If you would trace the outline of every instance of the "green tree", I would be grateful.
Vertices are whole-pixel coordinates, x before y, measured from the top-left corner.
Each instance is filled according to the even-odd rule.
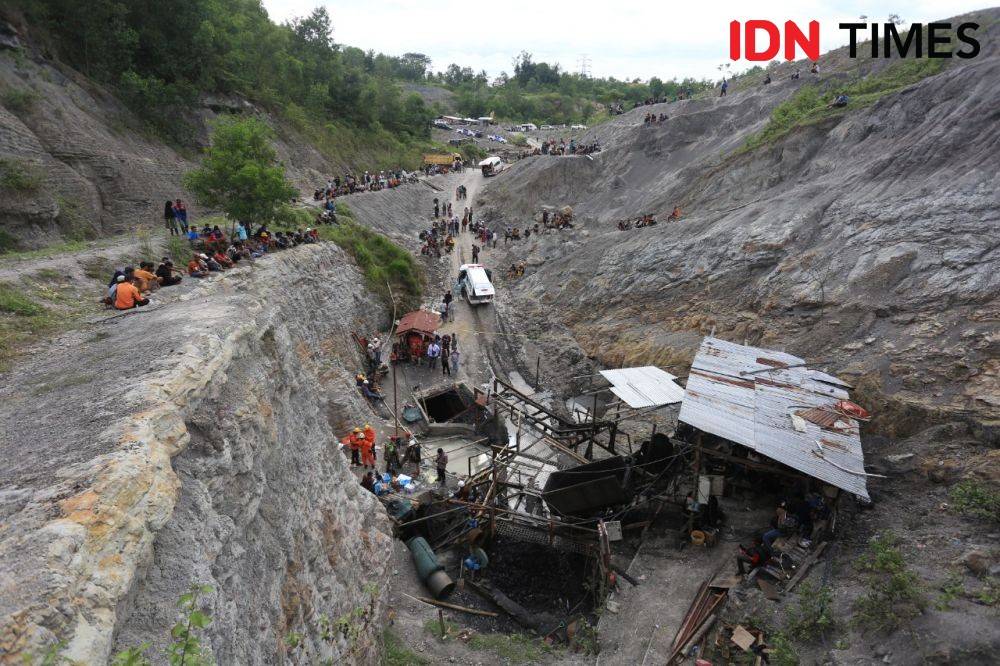
[[[208,207],[220,209],[233,219],[258,224],[271,220],[279,206],[297,194],[286,178],[284,167],[279,163],[272,142],[273,133],[264,123],[254,118],[224,117],[215,124],[210,147],[206,149],[202,165],[184,175],[184,186],[194,193],[199,202]]]

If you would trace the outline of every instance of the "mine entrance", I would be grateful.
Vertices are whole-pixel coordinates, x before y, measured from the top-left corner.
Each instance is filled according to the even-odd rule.
[[[433,422],[442,423],[449,422],[467,411],[468,405],[458,387],[453,387],[440,392],[420,398],[420,402],[429,418]]]

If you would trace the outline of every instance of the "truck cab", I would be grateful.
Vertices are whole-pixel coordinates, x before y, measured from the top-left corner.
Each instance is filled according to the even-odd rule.
[[[480,264],[463,264],[460,268],[456,287],[472,306],[493,302],[495,291],[491,281],[491,272]]]

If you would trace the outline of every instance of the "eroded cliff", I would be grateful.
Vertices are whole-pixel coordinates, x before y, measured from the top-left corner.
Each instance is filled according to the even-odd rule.
[[[114,650],[148,641],[162,647],[177,616],[176,600],[192,583],[212,586],[205,608],[214,619],[206,634],[218,663],[281,663],[287,656],[287,634],[303,635],[295,658],[369,661],[381,607],[390,537],[382,508],[358,487],[336,443],[335,433],[364,416],[367,409],[353,388],[354,348],[348,332],[373,325],[388,314],[363,288],[364,279],[337,246],[324,244],[296,248],[202,282],[159,291],[154,307],[103,321],[95,329],[67,333],[36,353],[9,377],[0,397],[0,445],[9,464],[2,470],[0,506],[0,647],[6,659],[41,653],[47,644],[65,642],[65,655],[85,663],[102,663]],[[350,633],[322,631],[325,624],[360,608]]]

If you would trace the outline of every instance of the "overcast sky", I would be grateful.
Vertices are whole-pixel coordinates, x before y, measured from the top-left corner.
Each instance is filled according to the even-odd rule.
[[[848,33],[837,28],[839,22],[856,21],[862,13],[872,22],[881,22],[894,11],[907,23],[932,21],[990,6],[989,0],[928,0],[848,2],[778,2],[773,0],[697,2],[566,0],[296,0],[262,0],[272,19],[279,22],[306,15],[316,6],[325,5],[332,18],[336,42],[395,55],[420,51],[431,58],[433,71],[442,71],[452,62],[488,72],[491,76],[512,71],[511,59],[524,49],[533,54],[535,61],[559,62],[566,70],[579,71],[581,56],[588,55],[591,75],[625,78],[718,77],[718,64],[728,62],[728,24],[730,20],[767,19],[779,24],[791,18],[804,28],[810,18],[820,21],[822,52],[847,44]],[[744,69],[748,63],[733,63],[733,69]]]

